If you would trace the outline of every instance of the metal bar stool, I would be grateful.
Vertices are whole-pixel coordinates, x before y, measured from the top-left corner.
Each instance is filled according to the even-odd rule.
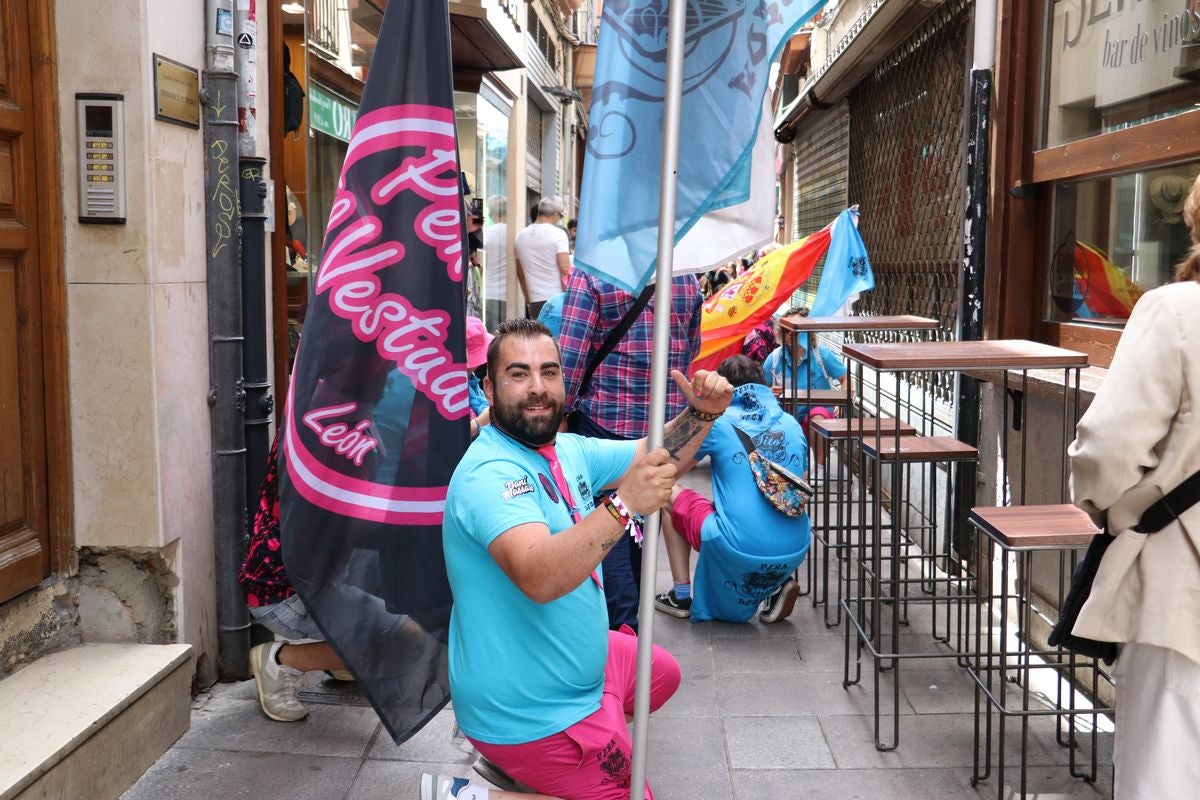
[[[812,426],[827,466],[826,478],[818,486],[819,503],[822,513],[822,524],[813,528],[814,541],[821,542],[822,564],[819,570],[822,577],[822,595],[828,597],[831,553],[840,554],[847,546],[853,532],[865,530],[865,486],[860,486],[858,522],[854,522],[854,497],[852,489],[853,479],[849,465],[856,446],[864,436],[870,437],[878,434],[909,436],[916,434],[916,429],[891,417],[869,418],[852,417],[848,418],[814,420]],[[826,603],[825,621],[828,628],[841,624],[844,577],[838,581],[838,603]],[[838,449],[838,466],[831,477],[828,471],[835,443]],[[835,616],[832,621],[828,617],[832,606]]]
[[[1099,531],[1084,512],[1070,505],[1037,505],[1031,506],[973,508],[968,518],[979,538],[979,576],[973,652],[968,671],[975,683],[974,733],[975,751],[972,785],[989,778],[992,766],[993,719],[997,720],[996,770],[999,799],[1005,798],[1006,723],[1009,716],[1020,719],[1020,798],[1026,798],[1029,725],[1032,716],[1055,716],[1058,742],[1069,750],[1068,767],[1071,776],[1094,783],[1098,770],[1097,716],[1113,710],[1099,705],[1080,707],[1077,677],[1090,671],[1088,689],[1093,704],[1099,704],[1099,681],[1111,682],[1111,678],[1094,659],[1078,656],[1059,648],[1035,649],[1029,638],[1035,615],[1048,623],[1053,620],[1037,602],[1032,586],[1035,553],[1047,553],[1058,561],[1057,607],[1062,607],[1064,587],[1079,554]],[[1081,771],[1076,762],[1077,737],[1074,723],[1077,716],[1090,717],[1092,731],[1087,769]],[[1056,684],[1053,700],[1043,698],[1036,708],[1030,680],[1038,672],[1051,672]],[[1014,638],[1006,635],[1010,614],[1015,614],[1018,627]],[[1020,687],[1017,698],[1010,695],[1010,683]],[[992,631],[992,620],[998,618],[998,635]],[[994,571],[999,562],[998,582]]]
[[[952,608],[971,595],[973,576],[962,571],[952,553],[953,502],[947,504],[942,526],[937,525],[937,465],[946,464],[950,470],[978,461],[977,449],[948,436],[889,436],[863,439],[862,452],[877,490],[872,500],[871,522],[863,539],[849,548],[848,571],[855,573],[858,592],[847,592],[844,602],[848,621],[845,634],[844,687],[860,682],[863,649],[869,651],[874,667],[873,685],[875,744],[879,751],[893,750],[899,743],[900,663],[907,659],[957,658],[962,666],[966,642],[960,627],[959,640],[944,652],[923,653],[903,652],[900,636],[901,624],[907,624],[908,603],[929,604],[933,611],[933,639],[950,645]],[[906,499],[914,469],[928,469],[923,484],[931,494],[932,517],[923,514],[915,527],[907,523],[911,504]],[[884,744],[881,734],[881,681],[883,672],[892,672],[892,742]],[[891,506],[888,525],[883,521],[884,466],[890,467]],[[938,634],[938,610],[945,606],[945,636]],[[853,678],[851,674],[851,636],[856,638]],[[889,638],[884,637],[885,626],[891,629]],[[890,606],[890,622],[883,617]],[[909,588],[920,590],[916,597]]]
[[[849,381],[842,389],[813,389],[809,387],[797,390],[780,391],[780,402],[785,411],[796,417],[800,408],[809,409],[815,407],[829,407],[839,410],[843,417],[847,415],[853,401],[849,391]],[[814,449],[810,454],[808,471],[809,481],[820,496],[829,497],[830,464],[827,451]],[[819,593],[816,589],[820,576],[815,548],[805,560],[807,586],[802,588],[800,595],[811,594],[813,606],[825,602],[828,596],[828,578],[824,581],[825,592]],[[810,512],[810,518],[814,539],[824,541],[822,534],[828,516],[818,518]],[[810,432],[806,431],[806,436],[811,440]]]

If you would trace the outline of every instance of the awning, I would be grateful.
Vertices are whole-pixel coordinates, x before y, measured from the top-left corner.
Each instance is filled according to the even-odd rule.
[[[451,35],[452,64],[455,71],[480,73],[520,68],[524,66],[520,58],[505,42],[502,36],[488,19],[488,12],[481,0],[449,0]],[[389,0],[364,0],[354,7],[353,16],[355,23],[373,37],[378,37],[383,15]]]
[[[512,50],[489,20],[487,10],[479,0],[449,0],[451,45],[453,67],[456,72],[481,73],[521,68],[525,66],[520,57]]]
[[[597,44],[580,44],[574,47],[574,60],[572,78],[574,86],[583,96],[583,107],[585,111],[590,109],[590,102],[595,76],[597,49]]]

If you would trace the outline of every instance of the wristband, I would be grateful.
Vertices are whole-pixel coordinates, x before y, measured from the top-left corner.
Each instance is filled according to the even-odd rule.
[[[687,408],[688,413],[697,420],[703,422],[713,422],[720,418],[723,414],[719,413],[715,413],[703,412],[690,405]]]
[[[643,541],[641,526],[644,518],[631,510],[620,498],[616,493],[604,498],[601,504],[606,506],[628,534],[639,544]]]

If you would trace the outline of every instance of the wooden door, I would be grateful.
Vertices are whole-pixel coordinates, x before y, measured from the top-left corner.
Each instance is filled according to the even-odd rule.
[[[0,0],[0,602],[34,586],[50,573],[46,426],[41,288],[38,227],[38,168],[35,152],[35,137],[57,136],[57,131],[37,131],[35,122],[28,4],[39,0]],[[43,176],[45,185],[54,186],[56,178]]]

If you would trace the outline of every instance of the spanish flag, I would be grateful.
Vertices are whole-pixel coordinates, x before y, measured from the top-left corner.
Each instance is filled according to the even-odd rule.
[[[812,273],[817,263],[829,250],[837,228],[840,235],[858,237],[857,229],[849,218],[839,227],[838,221],[852,212],[847,211],[821,230],[766,255],[749,270],[707,301],[703,307],[701,322],[701,347],[691,369],[715,369],[725,358],[739,354],[745,335],[770,317]]]
[[[1083,242],[1077,242],[1075,257],[1075,280],[1076,288],[1083,301],[1083,307],[1077,313],[1086,316],[1126,319],[1131,315],[1133,307],[1144,292],[1140,286],[1131,280],[1109,260],[1104,252]]]

